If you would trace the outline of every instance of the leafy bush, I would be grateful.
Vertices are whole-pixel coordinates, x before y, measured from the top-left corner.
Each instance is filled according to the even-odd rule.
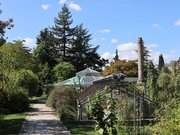
[[[35,96],[37,95],[38,81],[38,76],[34,74],[31,70],[27,70],[23,69],[19,71],[16,76],[16,81],[15,85],[16,85],[24,89],[28,90],[28,93],[30,97]]]
[[[18,88],[20,89],[10,90],[1,91],[0,104],[0,108],[5,111],[2,113],[14,113],[26,111],[29,107],[28,95],[25,91],[24,89]]]
[[[59,64],[54,67],[54,70],[55,76],[57,80],[58,81],[62,81],[67,79],[73,76],[74,76],[75,72],[75,68],[74,67],[71,63],[67,62],[63,62]]]
[[[152,128],[152,134],[155,135],[179,135],[180,131],[180,104],[179,99],[173,99],[166,105],[164,110],[159,110],[157,113],[157,122]]]
[[[54,89],[50,94],[47,101],[47,105],[55,109],[58,114],[59,114],[61,121],[72,120],[74,120],[76,117],[77,107],[76,98],[76,94],[74,90],[72,89],[74,88],[64,88],[60,89]]]
[[[26,111],[29,107],[28,95],[27,94],[23,89],[18,89],[20,90],[14,91],[13,92],[8,94],[8,99],[7,104],[9,112],[14,113]]]

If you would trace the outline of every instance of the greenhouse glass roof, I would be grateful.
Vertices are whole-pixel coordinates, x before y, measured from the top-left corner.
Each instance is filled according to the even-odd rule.
[[[93,82],[102,78],[100,75],[100,73],[96,71],[89,68],[86,69],[81,71],[77,73],[76,72],[76,76],[68,79],[66,80],[55,84],[55,86],[63,86],[74,85],[78,85],[89,86],[89,85],[93,84]]]

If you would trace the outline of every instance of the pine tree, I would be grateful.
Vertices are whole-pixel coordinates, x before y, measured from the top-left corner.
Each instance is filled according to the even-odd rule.
[[[63,7],[62,8],[62,12],[61,10],[58,14],[58,18],[57,16],[54,21],[55,25],[55,26],[52,27],[52,32],[54,33],[56,40],[55,45],[56,43],[56,48],[58,52],[57,56],[61,58],[60,59],[64,60],[68,54],[66,54],[71,44],[74,32],[75,32],[75,28],[71,28],[71,25],[73,21],[71,13],[68,8],[66,4],[65,3]]]
[[[161,72],[163,67],[164,67],[164,59],[162,54],[159,55],[159,59],[158,68],[159,72]]]
[[[116,48],[115,57],[113,58],[114,62],[121,60],[119,59],[118,50]]]

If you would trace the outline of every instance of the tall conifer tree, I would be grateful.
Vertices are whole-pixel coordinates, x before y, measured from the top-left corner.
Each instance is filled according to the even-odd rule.
[[[56,49],[58,50],[58,54],[57,54],[60,58],[60,59],[64,60],[66,57],[67,50],[68,50],[71,44],[74,32],[75,32],[75,28],[72,28],[71,25],[73,21],[71,13],[68,8],[66,4],[64,4],[63,8],[62,6],[62,11],[59,12],[57,17],[56,17],[54,21],[55,25],[52,28],[52,32],[54,33],[56,40]]]
[[[114,62],[121,60],[119,59],[118,50],[116,48],[115,57],[113,58]]]
[[[159,61],[158,66],[159,72],[161,72],[163,67],[164,67],[164,59],[162,54],[160,54],[159,57]]]
[[[67,52],[70,54],[69,57],[70,58],[69,60],[75,67],[77,71],[79,71],[87,67],[91,67],[96,68],[101,65],[103,65],[102,62],[103,62],[100,58],[100,57],[96,52],[99,46],[97,46],[93,48],[91,44],[89,43],[91,39],[91,35],[87,29],[83,28],[83,27],[82,23],[81,25],[77,26],[76,32],[74,33],[74,37],[70,50]]]

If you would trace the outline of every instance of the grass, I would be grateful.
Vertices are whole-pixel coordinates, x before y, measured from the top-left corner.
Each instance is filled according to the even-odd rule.
[[[70,131],[72,135],[97,135],[94,130],[94,126],[92,125],[79,125],[70,124],[66,125],[67,127]]]
[[[0,118],[0,135],[18,135],[25,120],[28,114],[28,112],[22,112],[24,113],[11,114],[5,115],[2,120]],[[30,105],[30,109],[28,110],[30,110],[35,102],[36,104],[38,100],[43,99],[45,98],[43,97],[36,97],[29,99]]]
[[[24,121],[28,113],[29,112],[25,112],[23,113],[13,114],[9,114],[4,116],[3,120],[0,120],[0,135],[18,135]]]

